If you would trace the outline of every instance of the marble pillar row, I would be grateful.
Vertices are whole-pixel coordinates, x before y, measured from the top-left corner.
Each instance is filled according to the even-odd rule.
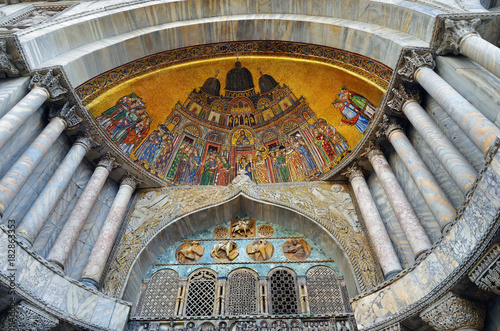
[[[97,145],[87,133],[85,136],[80,136],[67,154],[54,173],[17,228],[17,236],[23,240],[31,246],[42,229],[45,223],[60,197],[67,187],[70,180],[87,152]]]
[[[402,128],[393,120],[386,120],[384,123],[383,131],[393,146],[415,183],[418,189],[435,218],[442,228],[444,227],[455,218],[456,212],[446,195],[441,189],[439,185],[405,134]]]
[[[448,114],[453,120],[468,136],[484,154],[500,134],[500,129],[496,126],[437,74],[433,70],[435,65],[431,53],[419,54],[415,51],[411,51],[411,56],[404,56],[405,60],[403,66],[398,71],[402,79],[409,81],[417,81]]]
[[[360,168],[356,164],[350,168],[346,174],[349,179],[368,232],[386,280],[403,270],[396,252],[388,234],[379,212],[377,208],[366,181]]]
[[[481,23],[481,19],[477,18],[469,20],[459,20],[445,19],[444,23],[445,31],[443,35],[441,43],[436,51],[437,54],[442,55],[452,52],[456,55],[461,54],[473,60],[498,77],[500,77],[500,49],[482,38],[476,31],[476,27]]]
[[[75,107],[70,107],[67,102],[62,108],[52,107],[49,114],[50,122],[35,140],[4,176],[0,181],[0,218],[8,206],[19,192],[34,170],[63,131],[69,126],[71,127],[81,122],[81,119],[75,114]]]
[[[81,281],[86,284],[97,289],[97,286],[104,270],[105,265],[114,243],[129,203],[136,186],[136,179],[130,176],[124,177],[101,230],[92,250],[86,266],[81,277]]]
[[[51,70],[43,76],[36,73],[31,80],[29,86],[31,91],[0,119],[0,149],[11,139],[14,134],[31,115],[48,99],[52,101],[60,100],[67,91],[59,85],[59,75],[53,76]]]
[[[395,111],[402,111],[406,116],[413,126],[420,134],[451,177],[464,194],[471,185],[477,176],[477,172],[468,161],[448,138],[444,134],[437,125],[420,105],[418,101],[418,91],[405,89],[404,85],[400,85],[398,89],[392,89],[394,96],[392,100],[388,102],[388,106]]]
[[[111,170],[116,167],[115,158],[108,154],[101,159],[93,173],[65,224],[48,254],[47,259],[55,265],[64,270],[64,264],[73,248],[89,214]]]
[[[431,247],[431,242],[414,211],[411,206],[386,159],[380,149],[371,147],[366,154],[388,198],[390,204],[407,239],[413,253],[417,257],[427,250]]]

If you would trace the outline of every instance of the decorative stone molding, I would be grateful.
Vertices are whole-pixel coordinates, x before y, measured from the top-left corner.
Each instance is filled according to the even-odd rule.
[[[444,24],[445,31],[443,35],[442,40],[437,49],[435,54],[442,55],[452,53],[456,55],[460,54],[460,44],[463,39],[468,36],[473,34],[478,35],[475,29],[481,23],[481,19],[477,18],[467,20],[459,20],[445,19]]]
[[[96,140],[95,136],[88,130],[85,130],[85,132],[79,132],[77,138],[75,142],[75,144],[79,144],[86,148],[87,152],[91,149],[96,147],[100,145]]]
[[[0,39],[0,77],[6,75],[10,77],[13,76],[17,76],[19,75],[19,71],[16,67],[12,62],[13,58],[12,55],[8,54],[7,51],[7,40],[4,39]]]
[[[24,301],[22,301],[9,310],[5,315],[0,324],[2,330],[50,330],[59,324],[59,320],[40,309]]]
[[[388,100],[387,106],[391,109],[398,112],[402,112],[405,103],[410,100],[414,100],[420,103],[420,95],[419,90],[415,87],[410,88],[406,88],[401,83],[398,88],[392,88],[393,97],[389,102]]]
[[[415,78],[415,75],[419,68],[423,67],[427,67],[431,69],[435,69],[435,63],[431,53],[427,51],[419,51],[411,50],[409,56],[404,56],[403,62],[397,72],[401,77],[405,81],[413,82]]]
[[[384,116],[383,121],[379,124],[380,128],[379,133],[378,131],[377,136],[382,137],[382,136],[389,137],[393,132],[397,130],[404,131],[403,128],[398,122],[395,118],[391,118],[386,116]]]
[[[51,69],[44,75],[37,73],[35,73],[30,81],[29,88],[32,89],[35,87],[39,87],[45,89],[50,96],[50,101],[54,101],[61,100],[66,94],[67,90],[61,86],[59,81],[60,75],[54,76]]]
[[[49,118],[51,119],[57,117],[61,118],[66,122],[67,128],[72,129],[79,125],[83,120],[83,119],[78,116],[76,112],[76,106],[72,106],[67,102],[61,107],[54,105],[52,105],[49,112]]]
[[[108,152],[105,156],[102,157],[97,166],[100,167],[102,167],[106,169],[110,172],[115,168],[119,166],[120,165],[116,162],[116,158],[114,157]]]
[[[448,292],[446,295],[421,313],[420,316],[423,320],[434,328],[439,331],[448,331],[464,329],[482,330],[484,321],[484,310],[476,304],[470,301],[455,296],[452,292]]]
[[[409,329],[400,323],[396,323],[394,324],[389,326],[382,329],[380,330],[383,331],[410,331],[410,329]]]
[[[496,295],[500,295],[500,244],[495,244],[482,258],[476,265],[468,275],[472,282],[473,282],[481,289],[486,291],[490,291],[496,294]]]

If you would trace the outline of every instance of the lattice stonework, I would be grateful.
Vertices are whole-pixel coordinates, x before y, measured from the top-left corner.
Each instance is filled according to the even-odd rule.
[[[190,276],[188,283],[188,291],[186,305],[185,316],[212,316],[214,312],[214,308],[216,289],[216,284],[217,276],[212,270],[202,270],[196,271]]]
[[[335,272],[331,268],[319,266],[310,269],[307,273],[307,288],[309,299],[310,310],[312,314],[323,314],[340,313],[344,312],[344,307],[342,299],[342,294],[338,278]]]
[[[178,289],[178,275],[175,271],[168,269],[157,271],[151,278],[146,288],[146,293],[143,300],[143,306],[139,316],[156,317],[167,317],[174,316],[175,303]]]
[[[258,279],[256,274],[249,270],[241,269],[243,270],[237,270],[233,272],[228,276],[227,285],[227,300],[226,313],[231,315],[252,314],[258,314],[257,295],[257,289]]]
[[[269,278],[269,292],[271,304],[271,313],[280,315],[289,314],[295,314],[299,313],[298,308],[297,291],[296,280],[294,275],[289,271],[285,269],[276,269]]]

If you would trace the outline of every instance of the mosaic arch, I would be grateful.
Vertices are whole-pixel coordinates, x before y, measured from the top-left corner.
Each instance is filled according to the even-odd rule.
[[[390,69],[365,57],[343,51],[319,46],[274,42],[249,42],[199,46],[166,52],[138,60],[97,77],[77,88],[77,92],[93,116],[96,126],[105,133],[109,143],[124,154],[144,172],[163,180],[166,185],[226,185],[240,172],[244,172],[257,184],[288,182],[302,182],[320,179],[344,164],[343,160],[355,147],[368,130],[387,85],[391,73]]]

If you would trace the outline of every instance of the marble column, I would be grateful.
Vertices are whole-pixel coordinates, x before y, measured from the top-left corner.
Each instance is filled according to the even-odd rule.
[[[184,316],[184,311],[185,301],[187,293],[187,279],[185,278],[179,278],[179,286],[176,300],[175,309],[175,316]]]
[[[136,181],[132,176],[127,176],[123,178],[116,196],[105,220],[102,228],[92,250],[85,268],[81,277],[81,281],[86,284],[97,289],[97,286],[104,270],[105,265],[114,243],[129,203],[136,186]]]
[[[13,135],[32,114],[48,99],[52,101],[60,100],[67,91],[59,85],[59,75],[53,76],[51,70],[43,76],[36,73],[30,81],[30,87],[31,91],[0,119],[0,149],[11,139]]]
[[[500,49],[482,38],[476,31],[476,27],[481,23],[481,19],[476,18],[469,20],[459,20],[445,19],[444,24],[445,30],[439,46],[436,51],[437,54],[444,55],[451,52],[456,55],[462,54],[473,60],[498,77],[500,77]]]
[[[393,88],[392,91],[394,98],[388,102],[388,106],[395,111],[402,111],[406,116],[413,126],[420,134],[451,177],[464,194],[471,185],[477,176],[477,172],[468,161],[448,138],[444,134],[437,125],[420,105],[418,101],[419,98],[417,90],[407,89],[401,84],[398,89]]]
[[[268,286],[267,277],[265,276],[259,276],[259,283],[258,281],[259,287],[259,314],[269,314],[268,290]]]
[[[72,211],[51,249],[46,259],[64,270],[64,265],[73,247],[98,196],[111,170],[116,167],[115,158],[107,154],[100,161]]]
[[[17,234],[19,238],[23,240],[31,246],[40,232],[53,209],[59,200],[60,197],[65,190],[70,180],[87,152],[96,145],[90,136],[87,134],[78,138],[69,151],[52,176],[19,225],[17,229]]]
[[[400,127],[393,119],[385,121],[382,130],[389,140],[414,181],[418,189],[435,218],[442,228],[455,218],[456,212],[454,208],[444,192],[443,192],[431,173],[405,134],[401,126]]]
[[[398,71],[402,79],[409,81],[417,81],[448,114],[476,145],[484,154],[493,143],[497,137],[500,137],[500,129],[473,106],[462,96],[437,74],[433,70],[435,65],[431,53],[419,54],[415,51],[412,51],[410,56],[405,56],[403,66]]]
[[[386,280],[403,270],[396,252],[388,234],[385,226],[383,222],[362,172],[356,164],[349,168],[346,174],[349,179],[368,232]]]
[[[35,140],[4,176],[0,181],[0,216],[2,216],[8,206],[19,192],[34,170],[63,131],[69,126],[82,121],[75,113],[75,107],[70,107],[67,102],[62,108],[53,107],[49,114],[50,122]]]
[[[440,331],[459,330],[479,331],[483,329],[485,311],[483,307],[470,301],[460,298],[451,292],[448,292],[445,296],[423,311],[420,315],[422,319],[436,330]]]
[[[378,148],[370,148],[366,154],[386,194],[401,227],[416,258],[431,247],[431,242],[405,195],[396,178],[391,168],[383,154]]]
[[[306,276],[298,276],[297,278],[297,282],[299,289],[299,294],[300,310],[301,314],[310,314],[310,309],[308,293],[307,288],[307,281]]]

